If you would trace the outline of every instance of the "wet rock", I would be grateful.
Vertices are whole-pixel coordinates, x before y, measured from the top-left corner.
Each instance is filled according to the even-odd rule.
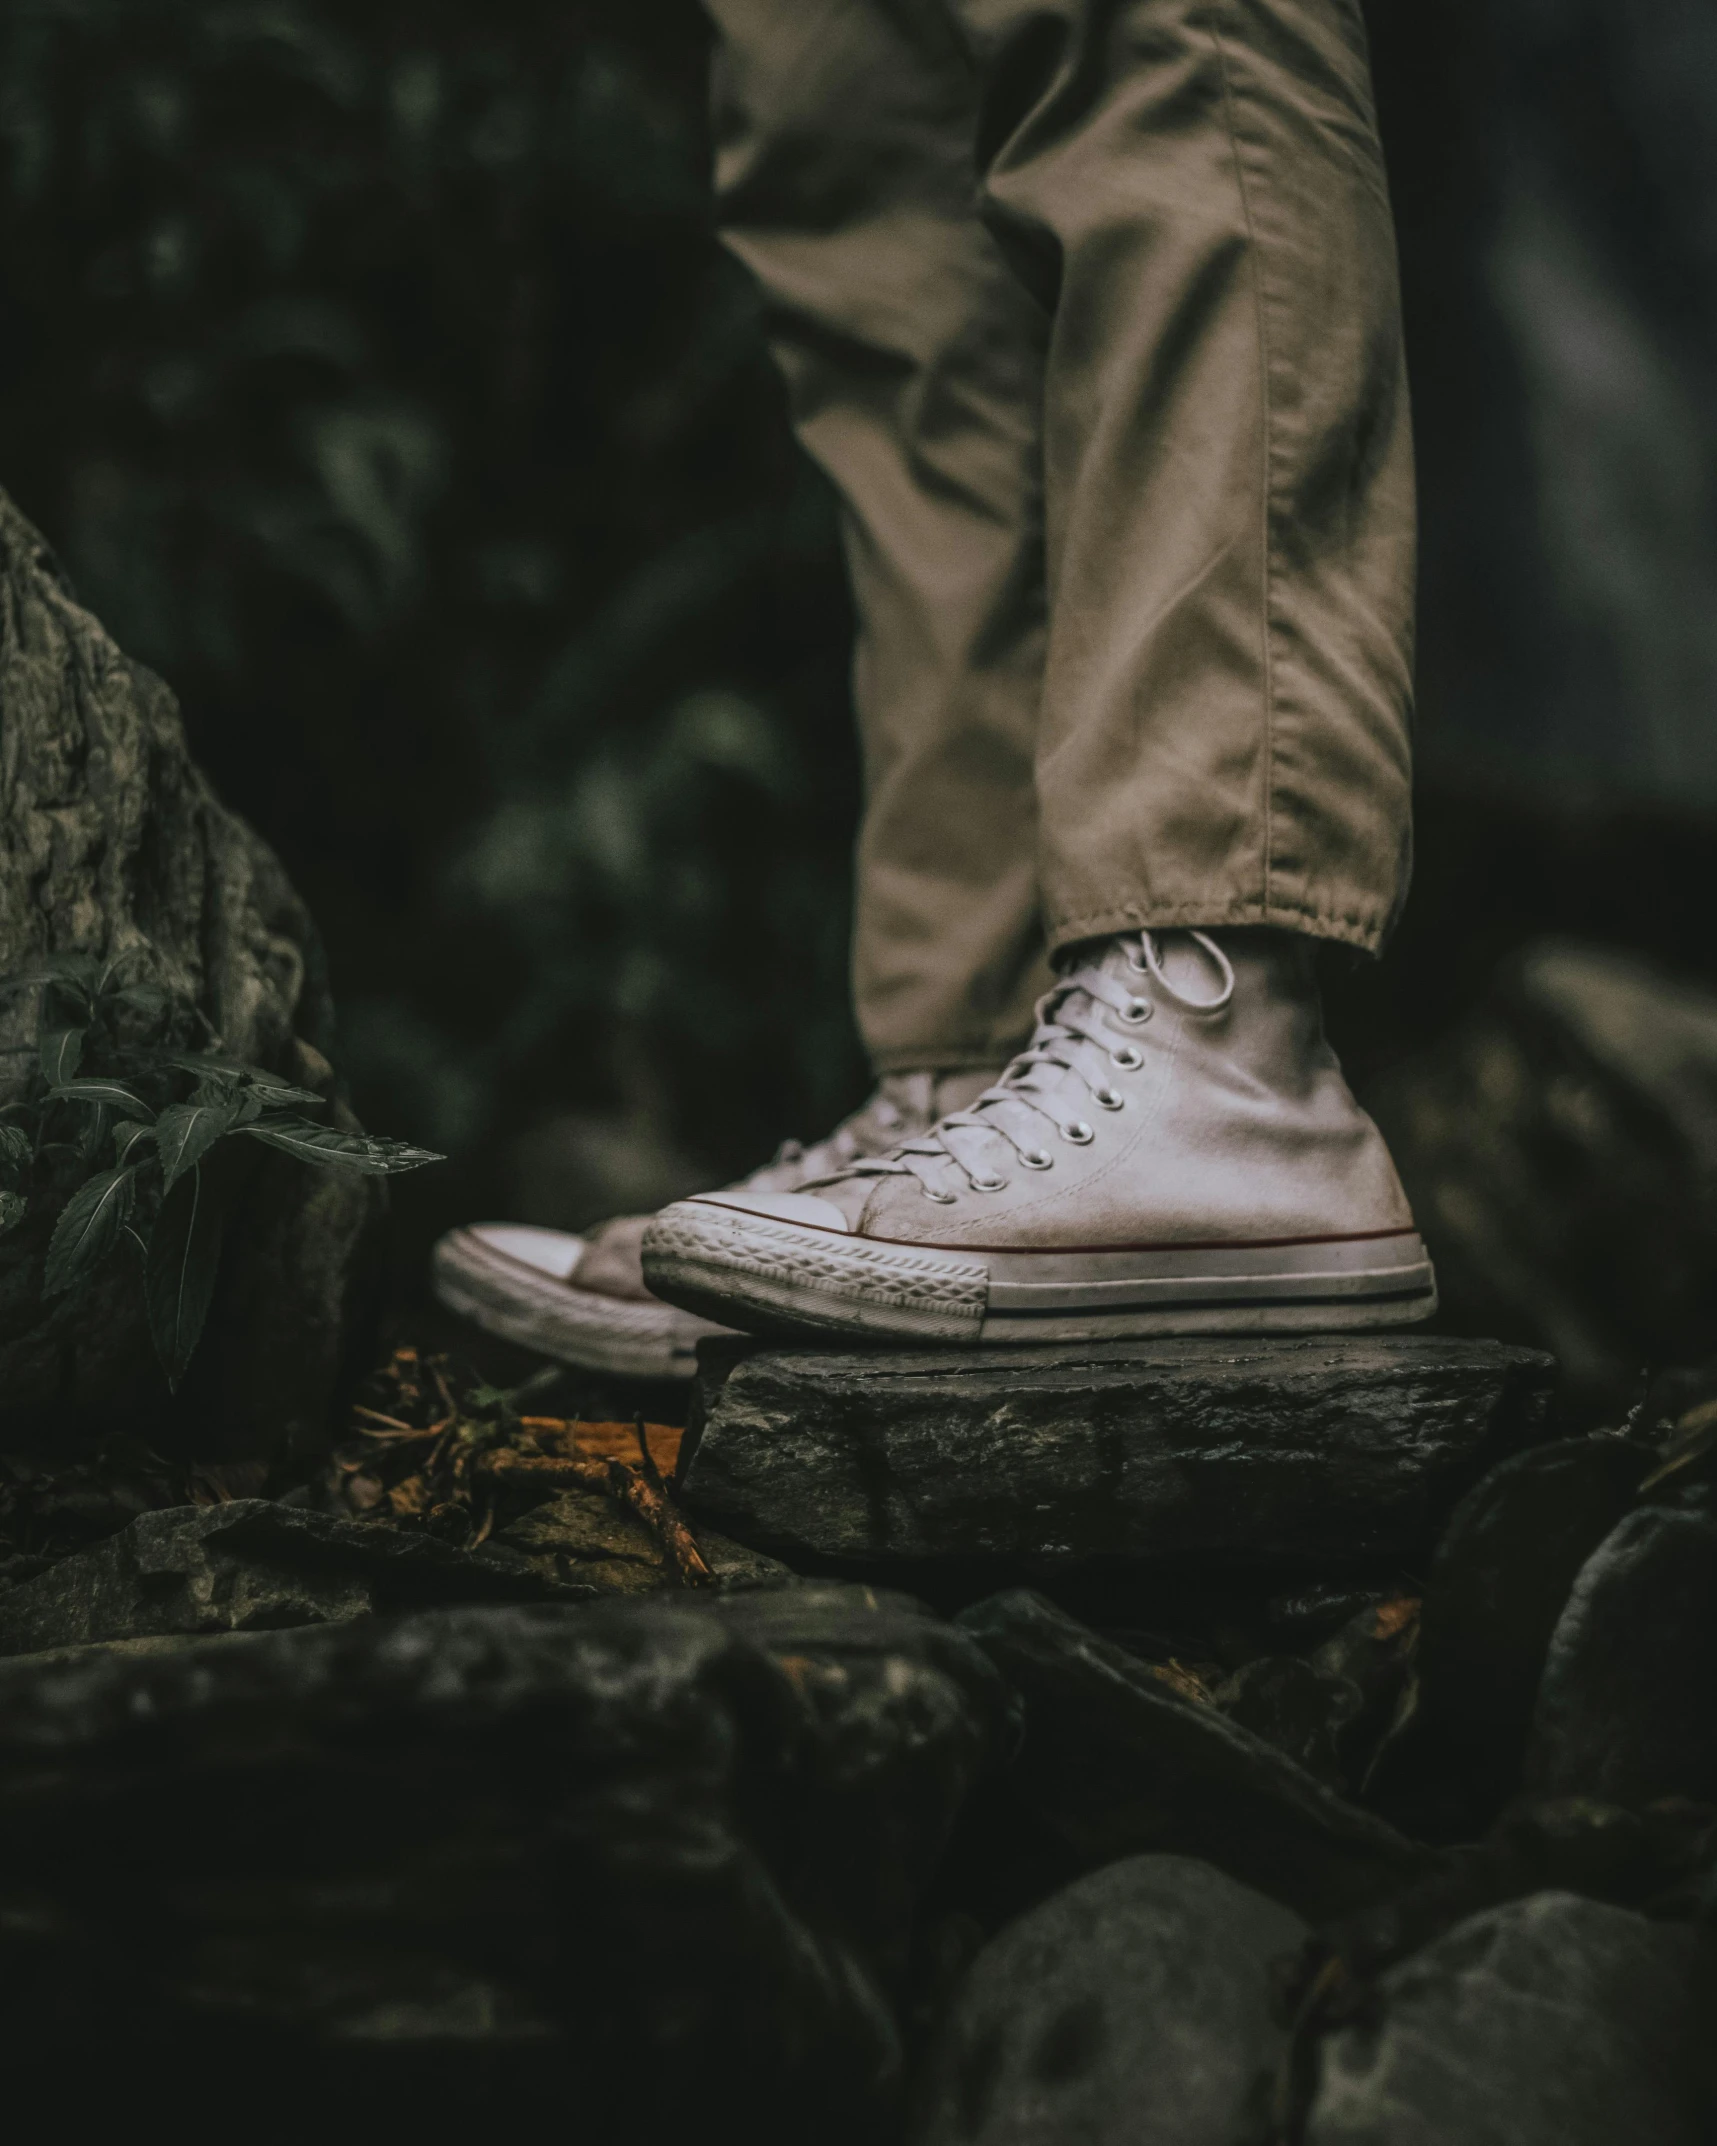
[[[1490,1343],[1390,1336],[1098,1343],[985,1351],[843,1352],[707,1345],[700,1377],[701,1428],[682,1481],[692,1516],[784,1557],[874,1568],[960,1560],[1038,1570],[1144,1560],[1163,1566],[1302,1565],[1338,1571],[1427,1552],[1448,1506],[1495,1459],[1542,1436],[1553,1368],[1546,1358]]]
[[[1373,1988],[1384,1973],[1479,1913],[1547,1892],[1570,1892],[1591,1900],[1692,1920],[1704,1915],[1717,1848],[1717,1826],[1710,1808],[1678,1801],[1629,1810],[1585,1797],[1517,1798],[1485,1839],[1444,1849],[1429,1868],[1402,1889],[1351,1915],[1323,1924],[1281,1980],[1281,2002],[1310,2029],[1370,2015]]]
[[[1455,1323],[1508,1334],[1551,1351],[1560,1359],[1571,1402],[1590,1420],[1622,1414],[1636,1398],[1641,1365],[1692,1359],[1709,1352],[1710,1306],[1717,1294],[1717,995],[1701,983],[1664,974],[1633,954],[1547,939],[1509,961],[1476,1011],[1431,1051],[1403,1065],[1366,1098],[1389,1139],[1435,1261],[1444,1305]]]
[[[219,801],[190,759],[174,697],[158,679],[126,658],[72,594],[41,537],[0,492],[0,824],[0,943],[8,973],[47,953],[135,958],[137,977],[159,982],[198,1007],[228,1052],[327,1093],[333,1014],[317,932],[271,851]],[[258,1158],[242,1207],[229,1223],[223,1275],[205,1343],[174,1412],[209,1458],[308,1452],[323,1438],[331,1396],[370,1316],[368,1251],[382,1196],[373,1180],[316,1172],[273,1154]],[[73,1316],[39,1299],[39,1259],[0,1271],[0,1393],[7,1432],[153,1429],[169,1408],[148,1340],[134,1271],[119,1263]],[[34,1055],[38,992],[20,992],[0,1002],[0,1102],[15,1094]]]
[[[1339,1790],[1348,1785],[1339,1747],[1340,1733],[1360,1710],[1359,1691],[1345,1680],[1321,1675],[1311,1664],[1296,1656],[1263,1656],[1245,1665],[1216,1690],[1215,1699],[1227,1719],[1280,1751],[1319,1780]]]
[[[0,1665],[0,1960],[9,1994],[11,2092],[40,2073],[62,2111],[152,2049],[196,2050],[199,2079],[239,2062],[281,2093],[340,2117],[329,2087],[381,2094],[394,2126],[441,2123],[449,2084],[502,2130],[539,2105],[594,2137],[797,2137],[866,2142],[892,2136],[903,2067],[897,2006],[917,1904],[959,1807],[1011,1740],[1010,1700],[979,1647],[904,1602],[855,1588],[808,1587],[714,1599],[488,1608],[188,1641],[161,1655],[111,1650]],[[90,2016],[102,2018],[103,2067],[83,2066]]]
[[[537,1569],[612,1593],[647,1593],[659,1591],[671,1582],[659,1543],[640,1519],[597,1494],[575,1492],[558,1495],[497,1532],[496,1545],[526,1555]]]
[[[1266,1602],[1265,1615],[1271,1636],[1278,1644],[1291,1648],[1315,1645],[1368,1608],[1387,1598],[1386,1589],[1363,1589],[1313,1581],[1283,1591]]]
[[[566,1492],[556,1495],[499,1531],[493,1539],[498,1548],[516,1551],[549,1577],[611,1593],[638,1594],[657,1592],[678,1585],[657,1539],[638,1517],[595,1492]],[[730,1586],[772,1583],[792,1576],[789,1566],[706,1529],[699,1532],[698,1545],[718,1582]]]
[[[1375,1752],[1412,1698],[1412,1664],[1417,1642],[1419,1603],[1415,1596],[1386,1597],[1363,1606],[1306,1657],[1265,1655],[1245,1664],[1216,1691],[1214,1698],[1228,1718],[1286,1753],[1309,1772],[1339,1789],[1356,1790],[1365,1782]]]
[[[1381,1979],[1375,2016],[1341,2029],[1323,2045],[1321,2076],[1305,2133],[1306,2146],[1616,2146],[1623,2140],[1687,2146],[1709,2139],[1717,2116],[1708,2064],[1708,2011],[1714,1991],[1709,1941],[1689,1929],[1658,1924],[1622,1909],[1551,1891],[1477,1915]]]
[[[921,2137],[924,2146],[1191,2146],[1231,2146],[1260,2102],[1260,2085],[1276,2062],[1283,2038],[1269,2014],[1269,1968],[1298,1944],[1306,1928],[1296,1915],[1200,1862],[1165,1855],[1128,1858],[1082,1878],[1006,1930],[982,1952],[961,1988],[926,2068]]]
[[[1361,1609],[1309,1655],[1309,1666],[1332,1687],[1353,1694],[1353,1704],[1343,1706],[1335,1726],[1336,1748],[1346,1782],[1357,1789],[1367,1781],[1380,1744],[1411,1710],[1416,1698],[1416,1665],[1420,1636],[1422,1603],[1416,1594],[1397,1593]]]
[[[1553,1443],[1513,1456],[1488,1474],[1456,1508],[1431,1565],[1423,1607],[1415,1716],[1379,1766],[1377,1788],[1381,1803],[1413,1826],[1442,1835],[1477,1831],[1519,1786],[1527,1735],[1551,1637],[1581,1568],[1632,1503],[1650,1459],[1623,1437],[1599,1435]]]
[[[1008,1793],[1082,1865],[1093,1867],[1131,1853],[1156,1851],[1196,1856],[1315,1921],[1346,1913],[1406,1884],[1431,1864],[1429,1853],[1345,1800],[1271,1744],[1209,1706],[1180,1696],[1138,1661],[1032,1593],[1000,1594],[962,1613],[958,1624],[980,1643],[1024,1704],[1024,1740],[1006,1784]]]
[[[773,1588],[794,1583],[798,1577],[787,1564],[707,1528],[698,1533],[697,1540],[718,1586],[725,1591],[742,1591],[754,1588]]]
[[[593,1589],[545,1576],[521,1553],[500,1545],[461,1550],[420,1532],[364,1523],[259,1499],[244,1499],[213,1506],[175,1508],[143,1515],[118,1533],[0,1595],[0,1654],[14,1655],[99,1641],[270,1629],[335,1622],[380,1611],[451,1601],[587,1600]]]
[[[1621,1803],[1643,1803],[1673,1795],[1717,1804],[1717,1710],[1710,1701],[1717,1684],[1717,1522],[1702,1514],[1646,1506],[1624,1518],[1581,1569],[1551,1640],[1533,1722],[1526,1769],[1531,1786],[1543,1793],[1587,1795]]]

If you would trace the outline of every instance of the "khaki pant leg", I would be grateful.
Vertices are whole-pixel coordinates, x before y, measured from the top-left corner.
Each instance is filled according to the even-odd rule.
[[[1037,769],[1043,897],[1053,946],[1132,925],[1272,924],[1375,949],[1399,908],[1408,873],[1414,492],[1393,238],[1358,0],[952,0],[984,83],[979,139],[987,218],[1053,321],[1044,408],[1051,627]]]
[[[1037,886],[1033,770],[1044,639],[1040,425],[1046,317],[1015,281],[977,216],[973,143],[977,97],[970,59],[939,0],[708,0],[721,35],[715,78],[716,188],[722,238],[757,276],[800,439],[838,488],[860,625],[854,675],[868,792],[858,851],[854,967],[858,1024],[878,1068],[980,1066],[1005,1059],[1029,1027],[1031,1002],[1047,983]]]

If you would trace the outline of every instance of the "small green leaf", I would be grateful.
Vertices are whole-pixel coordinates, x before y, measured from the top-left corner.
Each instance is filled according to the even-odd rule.
[[[147,1125],[127,1120],[114,1127],[113,1137],[116,1162],[123,1163],[137,1142],[151,1138],[152,1128]]]
[[[240,1083],[261,1092],[263,1103],[271,1105],[292,1101],[321,1106],[327,1099],[316,1092],[297,1086],[266,1070],[217,1053],[186,1053],[164,1054],[163,1063],[202,1076],[205,1085],[214,1084],[230,1089],[233,1084]]]
[[[126,986],[112,994],[115,1002],[137,1011],[153,1014],[164,1013],[171,1002],[168,993],[160,986],[149,982]]]
[[[140,956],[145,950],[141,944],[132,944],[110,959],[105,965],[97,968],[94,988],[99,995],[117,995],[114,982],[126,964]]]
[[[44,1029],[40,1041],[40,1061],[42,1070],[50,1084],[61,1085],[72,1079],[81,1060],[86,1030],[80,1027]]]
[[[235,1126],[243,1104],[231,1091],[212,1090],[207,1096],[163,1110],[155,1124],[155,1137],[162,1164],[164,1188],[170,1190],[184,1173],[196,1166],[212,1145]]]
[[[395,1174],[446,1158],[401,1141],[344,1131],[299,1117],[284,1115],[264,1118],[241,1129],[250,1136],[308,1162],[373,1175]]]
[[[9,1231],[21,1221],[26,1213],[27,1203],[23,1195],[15,1191],[0,1191],[0,1236]]]
[[[31,1138],[22,1126],[0,1123],[0,1160],[10,1163],[19,1163],[28,1159],[32,1151]]]
[[[180,1177],[164,1202],[150,1235],[145,1274],[145,1294],[152,1339],[171,1388],[177,1388],[203,1330],[218,1274],[225,1224],[225,1195],[212,1177],[195,1165]]]
[[[201,1053],[183,1052],[163,1054],[162,1062],[169,1066],[206,1077],[222,1077],[228,1080],[248,1075],[251,1069],[241,1062],[217,1053]]]
[[[72,1195],[56,1223],[49,1246],[43,1282],[43,1294],[48,1297],[65,1291],[89,1274],[113,1245],[130,1212],[135,1189],[135,1170],[129,1167],[101,1173],[82,1184]]]
[[[87,955],[51,955],[31,969],[14,973],[0,980],[0,993],[42,986],[65,995],[80,1005],[87,1017],[101,973],[100,965]]]
[[[290,1083],[282,1077],[262,1068],[251,1068],[249,1077],[255,1088],[263,1092],[263,1099],[269,1106],[288,1101],[297,1101],[319,1106],[325,1105],[327,1098],[318,1092]]]
[[[49,1090],[48,1100],[108,1106],[124,1116],[149,1121],[154,1114],[147,1102],[131,1089],[116,1081],[94,1077],[85,1077],[61,1082]]]

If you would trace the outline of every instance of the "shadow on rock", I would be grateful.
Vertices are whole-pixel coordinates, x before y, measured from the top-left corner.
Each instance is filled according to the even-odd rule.
[[[401,2121],[435,2121],[446,2080],[499,2121],[559,2105],[602,2136],[748,2135],[866,2141],[888,2137],[905,2064],[896,2006],[907,1970],[914,1908],[966,1793],[1007,1747],[1010,1700],[978,1646],[903,1604],[854,1589],[812,1589],[721,1602],[464,1610],[282,1633],[185,1641],[166,1653],[103,1650],[0,1667],[0,1783],[8,1902],[2,1943],[15,2073],[51,2083],[62,2109],[104,2088],[79,2069],[91,2018],[101,2017],[109,2078],[172,2048],[208,2050],[212,2064],[263,2062],[291,2097],[361,2087]]]

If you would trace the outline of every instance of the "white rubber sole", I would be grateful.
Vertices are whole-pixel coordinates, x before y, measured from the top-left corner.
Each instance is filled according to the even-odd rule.
[[[755,1332],[817,1332],[968,1344],[1045,1342],[1127,1336],[1380,1328],[1417,1323],[1437,1309],[1435,1274],[1416,1233],[1241,1245],[1040,1251],[982,1251],[869,1239],[690,1200],[658,1215],[644,1239],[645,1276],[654,1291],[692,1312]]]
[[[704,1336],[732,1331],[661,1301],[618,1298],[579,1288],[508,1256],[468,1231],[455,1230],[437,1242],[432,1261],[433,1288],[439,1302],[495,1336],[579,1368],[639,1379],[688,1379],[694,1374],[696,1342]]]

